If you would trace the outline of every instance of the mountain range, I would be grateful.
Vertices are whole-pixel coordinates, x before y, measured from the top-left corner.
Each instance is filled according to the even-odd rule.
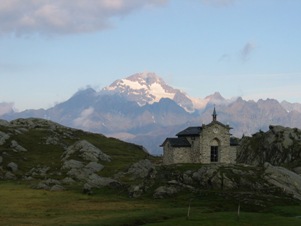
[[[34,117],[48,119],[67,126],[104,134],[104,135],[117,138],[144,146],[151,153],[157,155],[162,154],[162,150],[159,146],[166,137],[173,136],[179,131],[188,126],[197,126],[211,121],[211,115],[215,104],[218,115],[218,120],[231,126],[233,135],[239,137],[243,135],[250,135],[260,130],[267,131],[270,125],[278,125],[301,128],[301,104],[297,103],[290,103],[286,101],[280,102],[274,99],[270,99],[254,101],[250,100],[245,100],[240,97],[231,99],[226,99],[218,92],[203,98],[194,98],[182,91],[174,88],[165,83],[163,79],[158,76],[154,73],[138,73],[126,78],[117,80],[110,85],[98,91],[88,88],[81,90],[74,94],[71,98],[48,109],[32,109],[19,112],[2,110],[0,104],[0,118],[7,120]],[[7,108],[6,104],[2,107]]]

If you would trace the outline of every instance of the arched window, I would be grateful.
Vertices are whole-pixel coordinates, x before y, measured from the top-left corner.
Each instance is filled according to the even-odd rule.
[[[211,142],[211,149],[210,158],[211,162],[218,162],[219,160],[219,145],[220,147],[219,143],[220,143],[218,139],[213,139]]]

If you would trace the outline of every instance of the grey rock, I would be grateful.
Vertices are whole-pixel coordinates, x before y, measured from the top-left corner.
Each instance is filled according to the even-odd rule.
[[[0,156],[0,164],[3,162],[3,158],[4,157]]]
[[[39,182],[36,186],[32,187],[36,189],[46,190],[50,190],[50,187],[43,182]]]
[[[17,152],[27,152],[27,149],[26,149],[18,144],[14,139],[11,143],[11,148],[12,148]]]
[[[104,167],[104,166],[98,163],[94,162],[92,162],[88,163],[85,167],[84,170],[86,170],[91,173],[93,173],[101,171]]]
[[[51,191],[62,191],[66,189],[62,186],[60,185],[59,185],[55,185],[51,187],[50,190]]]
[[[8,121],[0,119],[0,126],[10,127],[8,126],[10,126],[10,123]]]
[[[46,166],[42,167],[44,166],[37,166],[36,168],[32,168],[29,172],[26,173],[26,176],[30,176],[34,177],[41,176],[46,176],[48,171],[50,170],[50,167]]]
[[[52,144],[50,145],[58,145],[59,143],[59,138],[57,137],[48,137],[46,140],[46,144],[48,145]]]
[[[268,183],[269,183],[283,190],[283,192],[293,196],[295,198],[301,200],[301,176],[285,168],[277,166],[273,166],[270,164],[265,164],[265,176],[264,176]]]
[[[161,198],[159,199],[172,196],[178,193],[181,189],[181,188],[171,185],[173,186],[162,186],[156,189],[153,195],[154,198]]]
[[[81,161],[78,161],[76,160],[71,159],[69,160],[64,161],[62,168],[63,170],[66,169],[78,169],[83,168],[84,165],[83,164]]]
[[[150,160],[146,159],[142,160],[138,161],[140,162],[135,163],[129,168],[128,173],[129,175],[130,173],[133,177],[134,178],[146,178],[147,176],[151,176],[155,174],[155,168],[153,164],[152,164]]]
[[[238,148],[237,161],[239,163],[243,163],[251,165],[261,165],[268,161],[275,166],[280,166],[284,164],[288,164],[296,160],[300,159],[301,155],[301,148],[300,150],[301,142],[300,136],[301,134],[301,130],[295,128],[291,128],[279,126],[270,126],[269,131],[265,132],[259,132],[255,134],[251,137],[245,137],[241,140],[240,145]]]
[[[143,185],[131,185],[128,190],[129,196],[133,198],[137,198],[141,196],[143,193],[143,189],[144,191]]]
[[[110,178],[102,177],[96,174],[92,174],[88,177],[87,184],[92,188],[98,188],[108,186],[112,183],[119,183],[119,182],[115,180]]]
[[[10,180],[15,180],[18,178],[12,173],[13,172],[7,171],[4,176],[5,179]]]
[[[68,147],[68,148],[64,153],[62,159],[64,161],[70,158],[71,155],[77,152],[79,152],[81,157],[85,160],[87,161],[98,162],[99,160],[102,161],[110,162],[111,161],[111,157],[102,152],[102,151],[90,143],[84,140],[82,140],[77,142],[73,145]]]
[[[0,145],[6,144],[4,143],[11,137],[9,135],[1,131],[0,132]]]
[[[12,162],[11,162],[7,165],[7,169],[14,173],[15,172],[19,171],[18,170],[18,165],[16,163]]]
[[[61,181],[62,184],[70,185],[76,182],[74,181],[76,180],[71,179],[73,178],[67,177],[62,180]]]

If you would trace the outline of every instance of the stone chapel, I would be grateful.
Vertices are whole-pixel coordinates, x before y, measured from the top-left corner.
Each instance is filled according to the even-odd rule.
[[[213,117],[212,122],[206,125],[204,124],[200,127],[189,127],[175,135],[178,137],[176,138],[167,138],[160,147],[163,147],[163,164],[190,163],[203,163],[207,164],[212,163],[236,163],[237,143],[234,138],[231,137],[230,129],[232,129],[229,125],[225,125],[217,120],[217,115],[215,107],[214,108],[212,116]]]

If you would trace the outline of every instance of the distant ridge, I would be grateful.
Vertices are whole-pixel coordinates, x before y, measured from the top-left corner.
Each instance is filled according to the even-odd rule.
[[[272,99],[260,100],[256,101],[250,100],[247,101],[239,97],[231,99],[225,99],[218,91],[204,98],[195,98],[191,97],[183,91],[166,84],[164,80],[154,73],[148,72],[135,74],[115,81],[110,85],[98,91],[91,88],[82,89],[76,93],[67,100],[48,109],[28,110],[20,112],[16,112],[9,108],[9,104],[0,104],[0,113],[3,112],[1,118],[7,120],[22,118],[36,117],[51,120],[67,126],[104,134],[108,136],[119,138],[124,140],[142,145],[153,154],[162,154],[162,150],[159,146],[166,137],[174,136],[176,132],[190,126],[198,126],[204,123],[209,123],[211,120],[212,109],[215,104],[218,115],[220,121],[233,127],[231,133],[235,136],[250,135],[259,131],[267,131],[270,125],[281,125],[287,127],[293,127],[301,128],[301,104],[297,103],[282,102]],[[1,112],[1,105],[3,109]]]

